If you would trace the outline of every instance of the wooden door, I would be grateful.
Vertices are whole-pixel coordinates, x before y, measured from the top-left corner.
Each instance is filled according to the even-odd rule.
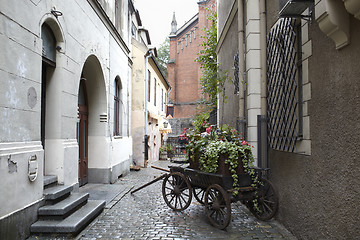
[[[79,155],[79,181],[80,187],[88,182],[88,117],[87,106],[83,105],[79,105],[79,114],[78,133]]]
[[[79,148],[79,169],[78,178],[80,186],[85,185],[88,181],[88,112],[86,92],[85,83],[82,79],[80,86],[79,92],[78,111],[78,119],[79,119],[77,127],[77,137]]]

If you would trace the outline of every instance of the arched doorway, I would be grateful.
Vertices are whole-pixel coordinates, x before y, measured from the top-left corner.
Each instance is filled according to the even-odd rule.
[[[78,118],[77,133],[77,137],[79,148],[79,173],[78,177],[79,185],[82,186],[88,182],[88,108],[87,99],[86,82],[84,77],[80,81],[78,96]]]
[[[108,119],[107,110],[107,105],[106,90],[104,76],[100,62],[96,55],[90,55],[84,63],[79,84],[78,103],[79,101],[78,110],[78,130],[79,152],[79,174],[78,178],[80,187],[88,182],[92,183],[103,182],[101,180],[104,176],[104,171],[102,170],[109,166],[109,152],[107,140]]]
[[[40,127],[41,143],[45,152],[46,126],[47,113],[46,109],[52,107],[49,103],[50,99],[46,96],[48,91],[49,85],[55,70],[56,66],[56,39],[52,30],[48,24],[44,23],[41,28],[41,37],[43,42],[42,53],[42,75],[41,80],[42,78],[41,85],[41,129]],[[46,159],[44,159],[44,175],[47,166],[46,163]]]

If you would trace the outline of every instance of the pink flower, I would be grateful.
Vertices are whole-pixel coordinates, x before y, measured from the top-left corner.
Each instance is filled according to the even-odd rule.
[[[243,132],[240,132],[240,135],[243,135]]]
[[[232,131],[234,134],[236,130],[234,129]]]
[[[241,143],[241,145],[248,145],[248,144],[244,139]]]
[[[210,127],[206,128],[206,131],[209,135],[212,129],[211,125]]]

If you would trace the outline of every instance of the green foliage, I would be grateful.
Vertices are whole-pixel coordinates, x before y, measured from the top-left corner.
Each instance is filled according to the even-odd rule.
[[[205,124],[209,121],[210,113],[210,112],[204,110],[195,115],[194,119],[192,123],[196,132],[205,132],[207,125]]]
[[[167,77],[167,63],[169,62],[170,54],[170,43],[169,38],[166,38],[166,39],[160,46],[157,51],[157,55],[158,55],[156,59],[159,64],[160,69],[164,76]]]
[[[198,53],[198,57],[194,61],[201,63],[202,74],[200,79],[201,85],[201,91],[204,97],[209,99],[209,103],[212,108],[217,107],[217,97],[219,93],[223,92],[225,81],[229,78],[226,71],[222,71],[219,66],[217,62],[217,55],[215,51],[217,44],[217,13],[207,8],[208,14],[208,18],[211,22],[210,27],[202,29],[205,33],[205,35],[201,37],[205,40],[200,45],[203,49]]]
[[[167,144],[162,145],[159,149],[159,151],[160,153],[165,152],[170,153],[168,154],[172,154],[175,153],[175,149],[173,145],[172,147],[172,145],[167,143]]]
[[[228,125],[224,125],[220,128],[213,127],[208,123],[203,122],[201,127],[199,129],[205,128],[205,132],[193,130],[191,131],[187,130],[187,132],[183,135],[188,138],[188,145],[186,146],[188,154],[189,160],[193,162],[198,161],[199,165],[201,171],[212,173],[216,173],[218,169],[218,163],[221,155],[226,156],[225,163],[228,164],[233,181],[234,190],[233,194],[237,196],[239,187],[237,169],[239,165],[239,158],[240,158],[245,173],[249,175],[252,179],[252,187],[256,188],[259,186],[260,182],[254,169],[253,168],[254,157],[252,153],[252,146],[244,140],[243,135]],[[254,207],[257,208],[257,200],[253,199]],[[258,194],[256,190],[254,194]]]

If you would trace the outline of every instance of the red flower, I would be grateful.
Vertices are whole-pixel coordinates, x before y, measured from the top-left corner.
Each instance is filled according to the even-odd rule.
[[[206,131],[209,135],[212,129],[211,125],[210,127],[206,128]]]
[[[241,145],[248,145],[248,144],[245,140],[241,142]]]

